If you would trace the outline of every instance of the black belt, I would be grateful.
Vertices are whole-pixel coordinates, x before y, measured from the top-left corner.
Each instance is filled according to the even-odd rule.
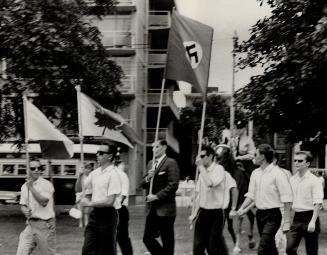
[[[54,218],[47,219],[33,218],[28,219],[31,221],[46,221],[47,222],[53,219]]]

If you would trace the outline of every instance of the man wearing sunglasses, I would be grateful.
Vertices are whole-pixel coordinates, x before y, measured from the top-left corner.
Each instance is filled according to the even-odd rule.
[[[204,255],[206,250],[209,255],[218,254],[223,255],[228,254],[228,252],[223,235],[224,221],[224,210],[223,210],[226,200],[230,198],[225,196],[226,183],[225,182],[225,169],[214,161],[215,152],[211,146],[203,146],[199,156],[196,161],[196,164],[200,172],[198,181],[196,185],[197,196],[196,200],[199,206],[199,209],[195,223],[194,231],[193,252],[194,255]]]
[[[50,255],[54,255],[56,250],[55,245],[56,245],[55,232],[55,221],[54,202],[53,198],[54,190],[53,184],[40,176],[42,172],[40,161],[36,158],[32,158],[30,161],[27,182],[21,187],[21,200],[20,198],[21,209],[27,220],[26,223],[26,227],[20,235],[18,244],[17,255],[26,255],[31,254],[36,247],[40,250],[40,254]]]
[[[286,251],[288,255],[296,255],[298,247],[302,238],[304,238],[305,242],[306,251],[308,255],[318,255],[318,239],[320,230],[319,213],[323,200],[323,189],[321,183],[317,177],[309,171],[309,167],[312,160],[312,157],[310,153],[306,151],[300,151],[294,154],[294,166],[296,171],[295,175],[291,177],[290,181],[294,197],[292,207],[295,212],[292,225],[290,230],[287,234],[287,247]]]
[[[113,161],[118,149],[112,145],[101,145],[97,152],[97,159],[99,167],[90,173],[85,181],[85,189],[92,189],[92,196],[91,201],[88,199],[83,197],[84,191],[82,195],[81,204],[84,206],[88,206],[93,208],[90,214],[89,221],[85,229],[84,238],[84,243],[81,254],[86,255],[90,254],[105,255],[109,254],[116,255],[116,238],[118,222],[118,214],[117,210],[121,207],[118,197],[121,192],[121,183],[119,175]]]

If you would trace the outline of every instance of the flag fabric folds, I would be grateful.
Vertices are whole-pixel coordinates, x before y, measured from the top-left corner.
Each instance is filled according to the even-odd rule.
[[[137,136],[136,132],[128,125],[126,120],[122,116],[107,109],[103,107],[97,102],[88,96],[81,92],[80,92],[80,100],[81,108],[80,106],[81,116],[81,130],[82,136],[92,136],[96,140],[110,140],[122,143],[132,148],[133,148],[132,143],[139,143],[140,141]]]
[[[207,89],[208,83],[210,63],[212,42],[213,32],[213,28],[204,24],[181,15],[174,11],[172,15],[172,20],[168,43],[168,50],[166,68],[166,79],[184,81],[191,84],[205,97]]]
[[[30,141],[39,141],[43,158],[54,159],[61,159],[72,158],[74,151],[74,143],[67,137],[56,128],[38,108],[26,99],[24,99],[25,113],[25,126],[26,138]]]

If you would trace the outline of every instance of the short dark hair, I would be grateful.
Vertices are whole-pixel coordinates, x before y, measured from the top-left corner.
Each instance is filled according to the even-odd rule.
[[[215,153],[214,149],[210,146],[204,145],[203,147],[202,145],[201,151],[205,151],[207,156],[213,155],[213,159],[215,157]]]
[[[41,164],[40,159],[38,157],[34,156],[33,156],[29,158],[29,162],[31,162],[36,161],[40,163],[38,164]]]
[[[268,144],[261,144],[258,146],[258,150],[260,154],[264,155],[265,159],[268,163],[272,163],[275,155],[274,149]]]
[[[158,140],[158,143],[162,146],[168,146],[168,144],[166,140],[162,139]]]
[[[305,155],[305,160],[310,163],[313,161],[313,157],[311,153],[308,151],[299,151],[294,154],[296,155]]]

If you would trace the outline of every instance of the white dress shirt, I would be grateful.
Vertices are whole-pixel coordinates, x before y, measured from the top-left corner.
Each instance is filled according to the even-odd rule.
[[[225,170],[222,166],[215,163],[212,163],[208,168],[202,171],[206,171],[213,185],[210,188],[200,172],[199,179],[197,183],[197,190],[199,193],[199,204],[201,208],[208,209],[223,209],[224,203],[224,187],[225,189],[224,180],[225,176],[224,174]]]
[[[28,193],[28,189],[25,182],[21,189],[21,193],[20,204],[22,205],[26,205],[31,211],[31,218],[35,218],[45,220],[47,220],[55,217],[54,206],[54,202],[53,198],[54,190],[53,184],[47,180],[46,180],[41,177],[40,177],[35,181],[33,182],[33,186],[36,191],[49,200],[46,206],[42,206],[39,202],[37,202],[33,195],[31,191],[29,191],[29,196]]]
[[[277,166],[270,164],[264,169],[258,168],[253,171],[250,178],[250,182],[248,192],[244,195],[250,198],[255,202],[257,208],[263,210],[265,209],[280,208],[282,207],[284,203],[292,202],[292,190],[286,174]]]
[[[291,177],[290,181],[293,193],[293,198],[294,196],[293,202],[292,209],[297,212],[313,210],[314,208],[314,204],[322,204],[323,200],[323,189],[320,180],[313,174],[308,170],[301,178],[298,172]]]
[[[88,176],[86,180],[86,187],[91,188],[92,190],[92,202],[98,202],[104,200],[108,198],[108,196],[115,195],[120,195],[121,191],[121,184],[120,177],[118,171],[116,167],[111,165],[106,168],[102,170],[100,167],[91,172]],[[118,196],[117,196],[113,205],[115,209],[119,209],[121,206],[120,201]]]

